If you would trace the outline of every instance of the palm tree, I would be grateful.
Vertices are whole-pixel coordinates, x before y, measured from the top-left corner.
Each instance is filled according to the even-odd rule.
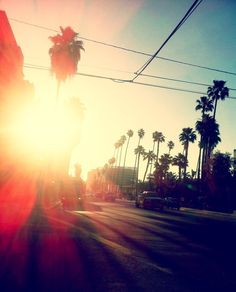
[[[199,169],[201,168],[202,170],[202,177],[205,165],[211,154],[213,150],[221,140],[220,136],[219,127],[214,118],[206,114],[203,119],[196,122],[196,129],[201,136],[201,142],[199,146],[203,149],[203,151],[200,159],[202,166],[199,165]]]
[[[138,130],[138,138],[139,136],[137,148],[140,146],[140,142],[143,137],[144,137],[145,133],[145,132],[142,128]],[[135,157],[135,161],[133,175],[133,179],[132,188],[133,188],[135,180],[135,174],[136,170],[137,162],[138,155],[136,153]]]
[[[140,156],[143,155],[144,151],[145,151],[143,146],[139,145],[134,151],[137,158],[137,166],[136,181],[135,179],[136,183],[135,192],[137,196],[138,179],[139,172]]]
[[[156,157],[156,156],[153,151],[149,150],[148,152],[144,152],[143,155],[143,160],[146,160],[147,158],[147,162],[145,171],[143,179],[143,183],[144,182],[146,177],[149,166],[151,163]]]
[[[179,154],[174,157],[173,157],[172,161],[172,165],[177,166],[178,166],[178,175],[180,181],[181,179],[181,175],[182,169],[186,169],[186,168],[188,164],[187,159],[186,161],[186,156],[180,153]]]
[[[124,161],[123,168],[125,168],[126,162],[127,153],[129,145],[130,139],[133,135],[133,131],[131,129],[127,131],[128,140],[127,141],[125,153],[124,157]]]
[[[145,133],[145,132],[142,128],[138,130],[138,134],[139,138],[138,145],[139,147],[141,139],[144,137]]]
[[[211,112],[214,108],[213,104],[213,100],[206,96],[203,96],[195,102],[197,102],[197,104],[195,108],[196,112],[197,110],[201,110],[202,117],[202,121],[203,120],[206,114],[206,113]],[[202,137],[200,134],[199,149],[199,153],[197,167],[197,175],[198,181],[200,178],[201,160],[202,152]]]
[[[124,160],[123,167],[121,175],[121,186],[122,188],[124,174],[126,163],[127,152],[128,150],[130,139],[133,135],[133,129],[132,131],[131,129],[127,131],[127,135],[128,137],[126,145],[125,155],[124,156]]]
[[[164,178],[165,180],[168,171],[170,167],[170,165],[172,162],[172,157],[168,154],[165,154],[161,155],[161,156],[159,160],[159,165],[161,166],[163,173]]]
[[[175,144],[174,143],[173,141],[169,141],[167,144],[167,145],[169,149],[168,155],[169,153],[169,156],[172,149],[173,149]]]
[[[179,135],[179,139],[182,144],[184,147],[184,152],[186,161],[188,161],[188,156],[189,142],[193,143],[196,139],[196,135],[194,130],[192,128],[188,127],[187,128],[183,128],[181,134]],[[186,175],[187,164],[186,167],[184,169],[184,178]]]
[[[156,136],[157,142],[157,151],[156,158],[156,162],[158,162],[159,154],[160,143],[165,142],[165,136],[161,133],[163,132],[157,132]]]
[[[214,108],[213,104],[213,100],[210,99],[206,96],[201,96],[203,97],[199,97],[201,98],[196,100],[197,104],[195,108],[196,111],[201,110],[202,116],[202,117],[208,112],[212,112],[213,108]]]
[[[215,119],[216,114],[217,104],[218,100],[223,100],[227,97],[229,96],[229,90],[225,85],[226,82],[221,80],[213,80],[213,86],[208,87],[208,92],[207,90],[208,97],[209,97],[213,100],[211,101],[215,101],[214,108],[213,118]]]
[[[123,146],[126,140],[126,136],[124,135],[122,135],[119,141],[120,147],[119,161],[118,170],[117,177],[117,181],[119,184],[120,186],[121,182],[121,168],[120,170],[121,166],[122,154]]]
[[[153,147],[152,151],[154,152],[155,149],[155,145],[157,141],[158,136],[158,132],[156,131],[152,133],[153,143]],[[149,176],[151,176],[152,170],[153,162],[151,161],[150,171]]]
[[[71,27],[67,27],[64,29],[60,26],[61,33],[54,36],[50,36],[49,39],[53,42],[53,46],[49,49],[49,53],[51,60],[51,70],[55,75],[58,83],[57,90],[57,97],[58,99],[59,89],[61,82],[66,80],[69,77],[74,75],[77,71],[77,66],[81,56],[81,50],[84,50],[83,46],[83,42],[77,39],[79,34],[75,32]]]

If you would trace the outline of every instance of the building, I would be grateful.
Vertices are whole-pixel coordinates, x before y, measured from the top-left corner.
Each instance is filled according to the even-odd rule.
[[[100,168],[93,170],[92,170],[88,173],[87,184],[87,189],[93,192],[100,192],[113,191],[121,193],[132,193],[134,189],[136,180],[137,172],[133,167],[114,167],[110,168]]]

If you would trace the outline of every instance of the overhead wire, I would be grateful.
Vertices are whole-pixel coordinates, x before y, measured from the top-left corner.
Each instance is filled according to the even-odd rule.
[[[195,0],[194,2],[185,14],[184,16],[177,25],[167,38],[162,44],[158,50],[154,53],[152,57],[148,60],[135,72],[135,77],[131,80],[133,81],[138,78],[141,73],[148,67],[153,60],[159,53],[167,43],[179,29],[185,22],[202,1],[203,0]]]
[[[142,82],[135,81],[123,79],[107,76],[98,75],[85,73],[79,72],[78,72],[74,75],[77,75],[87,77],[102,79],[109,80],[114,82],[123,83],[133,84],[145,86],[152,87],[160,88],[170,90],[184,92],[198,94],[203,95],[207,94],[204,92],[191,90],[180,88],[165,86],[154,84]],[[24,64],[24,66],[25,68],[42,70],[50,71],[50,68],[49,68],[45,66],[41,66],[30,64]],[[235,97],[229,96],[231,97],[227,97],[227,99],[236,99],[236,97]]]
[[[160,59],[161,60],[175,63],[187,66],[193,67],[210,71],[212,71],[236,76],[236,72],[233,72],[221,69],[209,67],[210,66],[205,66],[182,61],[170,58],[158,56],[155,56],[156,59]],[[152,54],[133,49],[120,46],[100,41],[80,36],[79,35],[80,39],[84,40],[98,44],[129,52],[149,57],[153,56]],[[9,18],[10,20],[23,24],[31,26],[49,31],[55,32],[59,32],[58,30],[39,25],[34,24],[24,21],[13,18]]]

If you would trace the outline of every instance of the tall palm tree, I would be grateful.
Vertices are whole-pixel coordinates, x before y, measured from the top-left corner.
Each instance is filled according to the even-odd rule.
[[[178,166],[178,176],[180,181],[181,179],[181,175],[182,169],[186,169],[186,168],[188,164],[187,160],[186,159],[185,155],[184,155],[180,153],[177,153],[179,154],[174,157],[173,157],[172,161],[172,165],[177,166]]]
[[[141,139],[144,137],[145,133],[145,132],[142,128],[138,130],[138,138],[139,136],[137,148],[140,146]],[[133,190],[135,180],[135,176],[137,164],[138,154],[135,154],[135,161],[134,166],[133,177],[132,188]]]
[[[211,154],[213,150],[221,140],[220,136],[219,127],[214,118],[207,114],[206,114],[203,119],[196,122],[196,128],[197,132],[201,135],[201,142],[200,146],[203,150],[200,160],[201,158],[201,166],[199,164],[199,168],[201,167],[202,171],[202,177],[205,165]]]
[[[129,145],[130,139],[133,135],[133,131],[131,129],[127,131],[127,135],[128,137],[126,147],[124,158],[124,161],[123,168],[125,168],[126,162],[127,153]]]
[[[51,59],[51,70],[55,75],[58,83],[57,90],[57,97],[58,99],[59,89],[61,82],[66,80],[69,77],[74,75],[77,71],[77,66],[81,56],[81,50],[84,50],[82,41],[78,40],[78,34],[70,27],[65,28],[60,27],[61,33],[54,36],[51,36],[48,38],[52,41],[53,45],[49,50],[49,54]]]
[[[148,169],[151,163],[156,157],[156,156],[153,151],[149,150],[148,152],[144,152],[143,155],[143,160],[146,160],[147,158],[147,162],[145,171],[143,179],[143,183],[144,182],[148,171]]]
[[[188,127],[187,128],[183,128],[181,134],[179,135],[179,139],[181,143],[184,147],[184,154],[185,156],[187,162],[188,160],[188,153],[189,145],[190,141],[192,144],[196,139],[196,134],[195,132],[192,128]],[[184,178],[186,175],[187,164],[184,169]]]
[[[226,82],[221,80],[213,80],[213,86],[208,87],[208,92],[207,90],[208,97],[209,97],[215,102],[214,106],[214,110],[213,117],[215,120],[217,106],[218,100],[223,100],[227,97],[229,96],[229,90],[225,85]]]
[[[144,137],[145,133],[145,132],[142,128],[138,130],[138,138],[139,136],[138,147],[140,144],[140,142],[143,137]]]
[[[139,145],[134,151],[136,156],[137,156],[137,167],[136,179],[135,181],[136,183],[135,192],[137,196],[138,181],[139,171],[140,160],[140,156],[143,155],[144,151],[145,151],[143,146]]]
[[[155,147],[155,145],[157,141],[158,136],[158,132],[156,131],[152,133],[153,144],[153,148],[152,150],[154,153]],[[149,176],[151,176],[153,164],[153,161],[151,161],[150,167],[150,171]]]
[[[122,153],[124,144],[126,140],[126,136],[124,135],[122,135],[119,141],[120,147],[119,163],[118,167],[117,180],[117,181],[120,186],[121,182],[121,167]]]
[[[125,155],[124,156],[124,160],[123,167],[121,175],[121,187],[122,189],[123,182],[124,174],[126,163],[127,153],[129,145],[130,139],[133,135],[133,129],[132,131],[131,129],[127,131],[127,135],[128,137],[126,145]]]
[[[170,155],[171,150],[173,149],[175,145],[173,141],[169,141],[167,144],[169,150],[168,154]]]
[[[195,108],[196,111],[201,110],[202,120],[203,120],[206,114],[206,113],[210,112],[214,109],[213,100],[206,96],[203,96],[195,102],[197,102],[197,104]],[[200,134],[199,149],[199,153],[197,165],[197,178],[200,179],[201,160],[203,146],[202,145],[202,137]]]
[[[156,162],[158,162],[159,154],[160,143],[165,142],[165,136],[161,133],[163,132],[157,132],[156,136],[157,142],[157,151],[156,158]]]

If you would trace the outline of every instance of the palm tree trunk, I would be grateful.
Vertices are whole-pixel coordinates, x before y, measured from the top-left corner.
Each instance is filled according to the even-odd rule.
[[[134,188],[135,178],[136,166],[137,162],[137,158],[138,154],[136,154],[135,157],[135,161],[133,174],[132,185],[132,191]],[[141,138],[139,138],[138,144],[137,148],[140,144],[140,142]]]
[[[179,166],[179,181],[181,181],[181,166]]]
[[[137,173],[136,180],[135,195],[137,196],[138,182],[139,167],[140,159],[140,153],[138,154],[137,163]]]
[[[159,140],[157,143],[157,155],[156,162],[158,163],[159,152],[159,148],[160,142]]]
[[[150,176],[152,172],[153,160],[151,162],[149,176]],[[155,143],[154,141],[153,145],[153,149],[152,150],[154,154]]]
[[[130,136],[127,141],[126,149],[125,152],[124,159],[123,168],[121,174],[121,186],[120,186],[122,190],[123,185],[124,171],[126,163],[126,159],[128,147],[129,146]]]
[[[202,148],[200,145],[199,150],[199,154],[197,166],[197,179],[200,180],[201,165],[201,158],[202,152]]]
[[[146,177],[149,166],[150,162],[150,158],[149,160],[148,158],[147,163],[144,175],[143,180],[144,183]]]
[[[185,153],[186,163],[184,169],[184,180],[186,177],[187,163],[188,159],[187,161],[188,155],[188,151],[189,145],[188,142],[186,146]]]
[[[213,117],[215,121],[216,111],[218,99],[216,97],[215,102],[214,110]]]

